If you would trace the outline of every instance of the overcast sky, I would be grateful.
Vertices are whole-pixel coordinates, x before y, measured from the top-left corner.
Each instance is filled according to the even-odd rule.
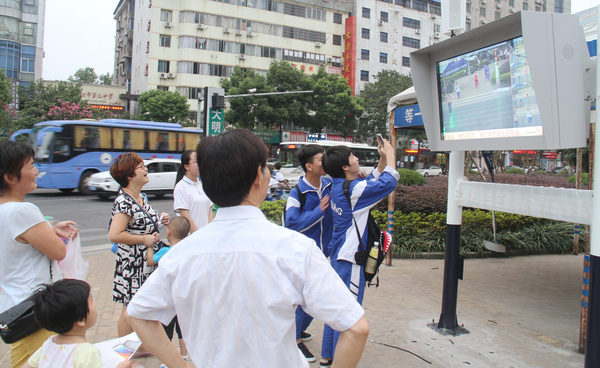
[[[113,73],[114,63],[114,50],[115,22],[113,14],[119,0],[46,0],[46,21],[44,46],[45,54],[43,72],[43,79],[48,80],[65,80],[80,68],[93,67],[98,75],[108,73]],[[575,13],[598,5],[600,0],[571,0],[572,12]]]

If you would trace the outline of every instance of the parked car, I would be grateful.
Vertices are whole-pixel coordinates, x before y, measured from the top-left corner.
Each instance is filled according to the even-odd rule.
[[[443,172],[442,168],[438,166],[425,166],[425,167],[415,170],[419,173],[425,177],[434,176],[442,176],[442,172]]]
[[[166,194],[172,194],[174,189],[177,171],[180,165],[180,160],[176,159],[151,159],[149,160],[144,160],[144,164],[147,165],[149,182],[142,188],[142,192],[160,197]],[[108,171],[92,174],[88,182],[88,188],[102,199],[105,199],[118,193],[120,186],[112,177]]]

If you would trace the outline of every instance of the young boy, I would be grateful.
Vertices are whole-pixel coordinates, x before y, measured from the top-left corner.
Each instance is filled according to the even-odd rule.
[[[84,281],[73,279],[64,279],[51,284],[44,284],[36,291],[34,310],[35,317],[43,328],[59,334],[49,338],[29,359],[23,368],[38,367],[72,367],[76,368],[93,367],[103,367],[99,350],[87,341],[85,336],[88,329],[94,326],[97,320],[97,308],[90,291],[90,285]],[[132,368],[132,361],[122,361],[117,368]]]
[[[287,228],[300,232],[314,240],[323,253],[328,256],[328,247],[332,230],[332,217],[329,209],[329,193],[331,181],[323,177],[325,173],[322,166],[322,161],[324,150],[320,145],[311,144],[302,147],[297,153],[297,157],[305,173],[300,179],[297,187],[292,190],[287,201],[285,223]],[[317,360],[302,341],[310,341],[311,335],[305,332],[313,318],[304,312],[299,305],[296,311],[296,336],[298,346],[309,363]],[[333,335],[330,340],[325,335],[322,341],[322,357],[321,366],[326,366],[331,360],[333,352],[331,348]]]
[[[179,216],[171,219],[166,230],[167,239],[170,245],[163,246],[158,252],[154,253],[153,249],[149,247],[147,251],[147,262],[149,266],[151,266],[159,263],[160,259],[174,246],[186,237],[188,236],[191,226],[189,221],[187,218]],[[185,343],[183,339],[181,330],[176,316],[168,325],[163,325],[166,333],[170,340],[172,341],[174,329],[176,330],[179,339],[180,351],[181,355],[187,360],[188,353]]]
[[[394,149],[386,139],[377,146],[381,158],[377,168],[365,179],[358,177],[360,170],[359,160],[348,147],[342,145],[329,148],[323,158],[323,168],[332,178],[332,186],[330,192],[330,209],[333,219],[333,229],[329,246],[331,265],[355,297],[358,303],[362,304],[365,282],[363,271],[364,266],[357,264],[355,260],[355,254],[359,249],[359,236],[363,245],[367,243],[367,221],[369,210],[396,188],[399,175],[395,168]],[[333,351],[338,342],[339,332],[335,331],[333,341]],[[344,190],[345,181],[350,181],[348,190],[349,202]]]

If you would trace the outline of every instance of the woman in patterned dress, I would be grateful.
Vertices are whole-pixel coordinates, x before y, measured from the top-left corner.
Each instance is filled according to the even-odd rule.
[[[118,324],[118,336],[125,336],[133,331],[124,314],[131,299],[144,282],[154,270],[156,266],[147,266],[146,257],[148,247],[153,247],[155,251],[159,250],[156,244],[160,239],[159,232],[159,226],[168,224],[170,215],[163,213],[159,216],[149,203],[145,194],[141,193],[142,187],[149,181],[147,169],[141,157],[135,153],[126,153],[119,156],[111,165],[110,174],[121,186],[119,194],[115,200],[112,209],[112,217],[109,232],[109,239],[118,244],[113,291],[113,300],[124,305]]]

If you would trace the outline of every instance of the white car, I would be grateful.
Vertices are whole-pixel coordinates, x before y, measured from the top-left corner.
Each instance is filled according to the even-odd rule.
[[[142,188],[142,192],[148,194],[153,194],[160,197],[166,194],[172,194],[175,186],[177,171],[180,165],[180,159],[152,159],[148,160],[144,160],[144,164],[147,166],[149,182]],[[93,193],[97,194],[100,198],[105,199],[118,193],[120,186],[112,177],[108,171],[93,174],[88,180],[88,187]]]
[[[438,166],[425,166],[425,167],[415,170],[419,173],[425,177],[434,176],[442,176],[442,168]]]

